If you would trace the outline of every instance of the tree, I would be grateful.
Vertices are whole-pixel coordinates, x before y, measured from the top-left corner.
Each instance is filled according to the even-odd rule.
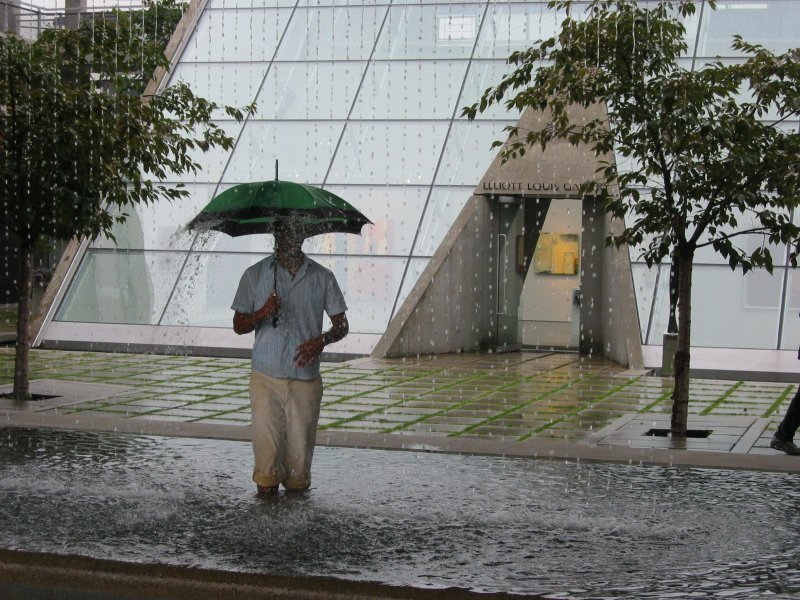
[[[144,0],[142,8],[137,10],[130,10],[114,9],[114,13],[119,20],[127,21],[125,25],[132,28],[139,28],[146,39],[150,39],[162,48],[166,48],[183,14],[188,7],[188,3],[177,0]]]
[[[545,148],[552,139],[565,139],[574,144],[589,144],[599,156],[611,152],[637,166],[628,170],[619,169],[613,160],[601,165],[594,182],[585,182],[583,192],[598,196],[608,213],[625,221],[623,232],[606,240],[617,247],[636,246],[649,267],[669,257],[676,263],[678,283],[678,346],[675,361],[671,433],[678,438],[687,435],[690,354],[692,266],[697,249],[709,246],[728,260],[731,269],[765,267],[771,274],[773,263],[769,244],[791,244],[791,265],[796,266],[799,232],[789,213],[797,206],[800,189],[800,135],[782,125],[800,113],[800,49],[778,54],[734,36],[731,47],[740,58],[727,64],[718,59],[692,72],[678,60],[687,50],[682,20],[696,12],[693,2],[639,3],[635,0],[592,0],[581,15],[573,14],[580,7],[567,0],[555,0],[548,6],[567,12],[558,34],[508,58],[514,70],[482,95],[480,102],[463,110],[470,120],[490,105],[503,102],[508,108],[550,110],[551,124],[537,131],[520,131],[518,127],[507,127],[510,138],[503,151],[504,159],[512,158],[534,144]],[[570,120],[570,105],[607,107],[607,117],[579,124]],[[741,235],[761,235],[758,246],[751,252],[740,247]]]
[[[126,219],[125,207],[164,199],[176,201],[189,195],[181,186],[170,187],[162,183],[169,174],[195,172],[199,166],[192,154],[216,146],[230,148],[234,141],[210,119],[217,105],[197,96],[184,83],[169,87],[148,99],[141,95],[153,69],[169,66],[158,41],[143,36],[140,21],[121,20],[84,22],[77,31],[47,30],[33,43],[11,35],[0,35],[0,226],[15,235],[20,246],[20,300],[18,305],[17,338],[13,396],[20,400],[29,398],[29,361],[32,267],[32,252],[45,238],[60,239],[110,237],[113,225]],[[238,121],[254,107],[224,109]]]

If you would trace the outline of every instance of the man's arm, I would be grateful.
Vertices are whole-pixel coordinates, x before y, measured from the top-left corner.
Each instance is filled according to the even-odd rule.
[[[233,319],[233,328],[235,332],[240,335],[247,334],[254,330],[260,321],[266,318],[270,318],[277,314],[280,307],[280,298],[273,292],[262,307],[253,313],[243,313],[235,311]]]
[[[330,330],[300,344],[296,349],[295,362],[296,366],[302,367],[308,364],[318,357],[325,346],[339,341],[345,337],[349,331],[349,325],[344,312],[339,314],[331,316],[332,326]]]

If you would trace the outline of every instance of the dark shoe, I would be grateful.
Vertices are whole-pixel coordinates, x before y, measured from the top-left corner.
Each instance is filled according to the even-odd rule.
[[[778,450],[790,455],[800,455],[800,448],[791,441],[785,441],[773,436],[773,437],[770,443],[770,447],[776,450]]]
[[[278,494],[278,485],[272,486],[262,486],[257,484],[258,495],[273,496]]]

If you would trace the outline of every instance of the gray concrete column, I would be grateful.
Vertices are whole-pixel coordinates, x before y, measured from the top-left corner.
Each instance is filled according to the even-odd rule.
[[[79,27],[82,16],[82,13],[86,12],[87,5],[85,0],[66,0],[65,6],[66,10],[66,14],[65,16],[67,29],[75,30]]]
[[[0,33],[10,33],[19,34],[19,7],[16,0],[0,0]]]

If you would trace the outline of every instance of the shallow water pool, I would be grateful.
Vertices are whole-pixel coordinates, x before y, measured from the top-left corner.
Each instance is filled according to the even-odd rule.
[[[3,548],[76,554],[97,557],[287,575],[321,575],[422,587],[455,586],[477,590],[539,593],[555,598],[633,597],[638,598],[691,597],[800,597],[800,476],[792,474],[595,464],[542,460],[318,447],[314,464],[312,490],[305,496],[258,497],[250,480],[251,459],[249,443],[80,432],[0,428],[0,544]]]

